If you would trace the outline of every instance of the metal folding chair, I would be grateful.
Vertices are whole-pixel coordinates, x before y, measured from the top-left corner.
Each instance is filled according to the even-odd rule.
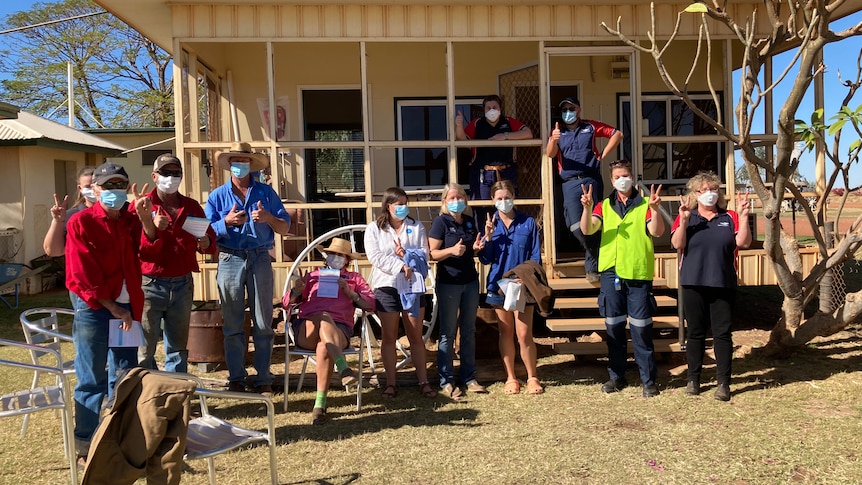
[[[52,349],[19,342],[0,339],[0,346],[17,348],[39,353],[44,356],[51,355],[54,359],[54,365],[37,365],[9,359],[0,359],[0,367],[16,368],[37,373],[53,375],[56,379],[55,385],[32,388],[11,393],[0,396],[0,417],[15,416],[22,415],[26,417],[33,413],[49,410],[59,410],[61,414],[62,431],[65,455],[69,461],[71,480],[72,485],[78,485],[76,458],[74,450],[74,424],[72,416],[73,402],[69,380],[62,366],[62,362],[59,352]]]
[[[20,321],[26,342],[34,346],[30,351],[31,358],[34,365],[41,366],[41,359],[50,355],[40,349],[47,348],[62,356],[61,342],[73,342],[72,336],[61,332],[58,315],[65,315],[74,316],[74,310],[62,308],[36,308],[21,312]],[[69,376],[75,373],[73,360],[61,361],[64,374]],[[35,370],[32,382],[31,388],[37,388],[42,372]],[[25,414],[21,431],[21,437],[25,435],[30,416]],[[40,350],[35,349],[36,345]]]
[[[295,337],[290,324],[295,317],[293,308],[282,308],[288,339],[285,359],[284,396],[284,411],[287,411],[290,374],[289,370],[290,359],[292,355],[303,357],[303,363],[296,390],[299,391],[302,387],[309,361],[316,365],[315,357],[316,353],[314,350],[302,349],[295,344]],[[352,251],[356,252],[356,234],[365,231],[366,225],[351,225],[332,230],[315,239],[299,254],[289,269],[285,282],[283,295],[290,290],[294,278],[299,278],[300,262],[321,245],[334,237],[347,234],[347,238],[350,242]],[[358,347],[349,346],[343,350],[343,355],[358,355],[358,380],[356,392],[356,410],[360,411],[362,402],[364,349],[361,341]],[[361,335],[366,338],[370,331],[368,324],[369,316],[357,308],[355,315],[356,320],[361,326]],[[368,346],[368,357],[373,371],[373,360]],[[354,271],[358,271],[358,263],[353,261]]]

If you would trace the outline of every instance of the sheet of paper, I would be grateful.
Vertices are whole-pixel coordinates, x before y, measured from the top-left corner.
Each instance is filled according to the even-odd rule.
[[[405,278],[403,273],[400,273],[396,278],[396,288],[400,294],[413,293],[420,293],[424,294],[426,291],[425,278],[419,273],[414,271],[410,280]]]
[[[109,319],[109,347],[137,347],[146,345],[140,321],[133,321],[132,327],[127,332],[121,329],[122,320],[118,319]]]
[[[341,271],[329,268],[322,268],[320,271],[319,282],[317,292],[317,296],[324,298],[337,298],[339,289],[338,283],[340,276],[340,272]]]
[[[193,217],[187,217],[182,227],[186,232],[188,232],[197,238],[200,238],[206,235],[207,230],[209,227],[209,220],[205,218]]]

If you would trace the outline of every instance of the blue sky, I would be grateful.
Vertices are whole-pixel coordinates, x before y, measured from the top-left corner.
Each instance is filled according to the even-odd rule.
[[[827,46],[824,55],[827,67],[824,79],[826,96],[825,109],[827,120],[835,113],[847,91],[839,85],[837,75],[840,70],[844,79],[855,78],[857,56],[862,48],[862,36],[834,45]],[[36,1],[32,0],[1,0],[0,5],[0,18],[18,11],[29,10]],[[813,154],[805,153],[800,164],[800,173],[810,181],[814,181],[814,169]],[[797,113],[797,118],[808,120],[813,109],[813,90],[810,90]],[[842,30],[862,20],[859,14],[832,23],[834,31]],[[862,186],[862,166],[857,166],[851,173],[851,187]],[[775,99],[780,100],[785,97],[789,89],[789,83],[785,82],[775,93]],[[841,150],[844,154],[852,139],[849,132],[846,128]],[[775,71],[780,72],[789,60],[786,56],[778,59],[775,64]],[[862,94],[858,94],[851,102],[851,109],[862,103]],[[10,34],[0,35],[0,47],[6,42]],[[9,77],[9,73],[0,72],[0,79]]]

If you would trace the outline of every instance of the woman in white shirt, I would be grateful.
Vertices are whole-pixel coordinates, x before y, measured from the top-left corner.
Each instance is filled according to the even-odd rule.
[[[398,288],[400,283],[402,290],[413,276],[414,268],[405,261],[405,257],[411,259],[423,258],[426,266],[429,259],[429,250],[425,227],[408,216],[407,195],[401,188],[393,187],[384,191],[381,211],[376,220],[368,225],[364,239],[366,253],[372,266],[371,281],[374,288],[377,312],[382,328],[381,354],[386,376],[386,385],[382,394],[383,398],[393,398],[396,394],[396,343],[399,320],[403,320],[421,392],[426,398],[433,398],[438,394],[427,381],[426,355],[423,337],[424,295],[417,295],[418,311],[406,307]]]

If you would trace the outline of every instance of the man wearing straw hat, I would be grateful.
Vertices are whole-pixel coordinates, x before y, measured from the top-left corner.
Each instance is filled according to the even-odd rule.
[[[243,328],[246,307],[245,298],[247,292],[249,309],[253,320],[254,366],[257,373],[253,383],[255,392],[271,396],[273,377],[270,370],[273,341],[272,319],[274,279],[269,251],[273,246],[275,233],[286,234],[290,226],[290,219],[278,195],[270,186],[255,180],[251,175],[270,166],[267,155],[252,152],[249,143],[240,142],[231,144],[230,150],[217,152],[215,156],[218,166],[231,173],[230,179],[223,185],[213,190],[208,199],[205,211],[216,233],[219,256],[217,279],[224,322],[223,329],[226,361],[229,373],[229,391],[245,391],[247,374],[243,358],[248,341]]]

